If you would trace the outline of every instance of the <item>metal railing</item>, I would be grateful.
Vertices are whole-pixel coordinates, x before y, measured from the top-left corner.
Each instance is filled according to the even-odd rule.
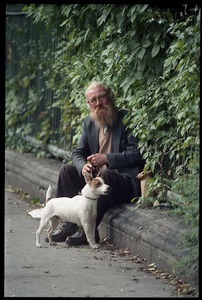
[[[68,159],[70,156],[69,149],[71,145],[70,142],[71,138],[62,136],[61,123],[61,113],[60,108],[52,106],[54,100],[52,91],[47,86],[43,75],[43,71],[38,67],[40,60],[40,52],[49,50],[50,54],[54,52],[57,46],[57,37],[51,32],[46,29],[43,24],[37,24],[33,23],[32,19],[26,17],[26,12],[8,11],[6,13],[6,81],[16,78],[21,86],[18,90],[18,95],[23,103],[24,107],[28,107],[30,105],[36,106],[32,113],[27,116],[26,123],[31,129],[25,139],[34,146],[40,147],[43,143],[39,137],[42,132],[45,120],[49,122],[48,126],[51,133],[48,141],[46,145],[46,149],[57,157]],[[46,68],[51,68],[51,59],[49,59]],[[8,6],[9,11],[14,8]]]

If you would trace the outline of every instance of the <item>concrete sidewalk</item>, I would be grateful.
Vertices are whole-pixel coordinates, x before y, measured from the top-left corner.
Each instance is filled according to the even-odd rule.
[[[153,263],[163,270],[175,274],[175,264],[183,254],[177,250],[180,242],[180,235],[187,230],[181,224],[179,218],[168,215],[166,211],[161,211],[137,208],[133,203],[118,206],[107,212],[99,227],[100,235],[111,239],[114,244],[118,247],[125,248],[129,248],[134,255],[140,255],[147,258],[148,263]],[[38,198],[43,203],[45,199],[45,195],[48,185],[51,184],[53,188],[53,197],[55,194],[57,181],[60,168],[62,164],[59,160],[53,159],[40,159],[35,157],[31,154],[20,154],[6,149],[5,156],[5,182],[21,189],[29,194],[33,197]],[[198,289],[198,274],[193,274],[189,277],[185,273],[182,279],[193,286]]]
[[[163,276],[158,279],[152,274],[143,270],[142,267],[146,267],[147,263],[140,263],[131,255],[124,252],[117,251],[114,246],[106,241],[101,241],[99,249],[91,249],[89,245],[74,247],[65,247],[65,243],[59,243],[55,247],[45,243],[44,238],[47,234],[44,232],[41,237],[42,248],[35,247],[35,232],[39,225],[39,220],[30,217],[27,212],[36,208],[30,205],[10,189],[6,188],[5,191],[5,228],[4,283],[4,297],[44,297],[48,298],[53,297],[63,297],[67,298],[80,297],[109,297],[138,298],[142,297],[149,298],[182,298],[186,295],[179,295],[174,284]]]

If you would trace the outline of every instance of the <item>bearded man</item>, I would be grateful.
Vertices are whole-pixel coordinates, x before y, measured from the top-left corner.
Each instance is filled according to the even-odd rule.
[[[90,114],[84,120],[83,127],[83,131],[77,147],[72,151],[72,164],[66,164],[62,166],[59,174],[56,197],[72,197],[78,194],[85,185],[84,172],[88,172],[96,176],[98,173],[111,188],[109,194],[100,197],[98,201],[95,238],[97,244],[100,239],[98,230],[98,226],[107,210],[111,207],[119,203],[129,203],[134,198],[141,196],[139,180],[136,177],[143,167],[143,163],[141,155],[138,149],[138,140],[124,124],[123,119],[127,112],[126,110],[118,110],[114,94],[110,87],[101,82],[93,81],[86,90],[85,94],[90,111]],[[55,231],[52,235],[53,242],[64,242],[69,245],[81,245],[88,244],[83,228],[71,223],[64,223],[61,228]]]

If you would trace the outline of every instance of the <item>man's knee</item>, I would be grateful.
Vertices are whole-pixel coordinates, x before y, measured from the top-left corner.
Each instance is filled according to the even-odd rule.
[[[75,173],[76,169],[72,164],[63,164],[60,170],[60,174],[70,174]]]
[[[114,177],[114,171],[107,169],[106,168],[103,172],[102,170],[101,177],[104,181],[106,184],[111,184]]]

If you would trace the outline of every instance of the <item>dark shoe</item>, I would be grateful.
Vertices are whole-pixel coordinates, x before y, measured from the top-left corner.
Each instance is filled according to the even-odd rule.
[[[52,237],[53,242],[65,242],[65,241],[67,237],[68,236],[72,235],[78,230],[78,226],[76,224],[68,222],[69,223],[64,223],[61,227],[61,228],[57,230],[51,235]],[[46,237],[45,240],[47,242],[49,242],[48,237]]]
[[[87,245],[88,243],[88,242],[86,238],[85,232],[84,232],[83,228],[79,228],[79,229],[76,233],[72,235],[67,237],[65,241],[65,244],[70,245]],[[100,240],[98,229],[96,229],[95,236],[95,240],[97,244]]]

